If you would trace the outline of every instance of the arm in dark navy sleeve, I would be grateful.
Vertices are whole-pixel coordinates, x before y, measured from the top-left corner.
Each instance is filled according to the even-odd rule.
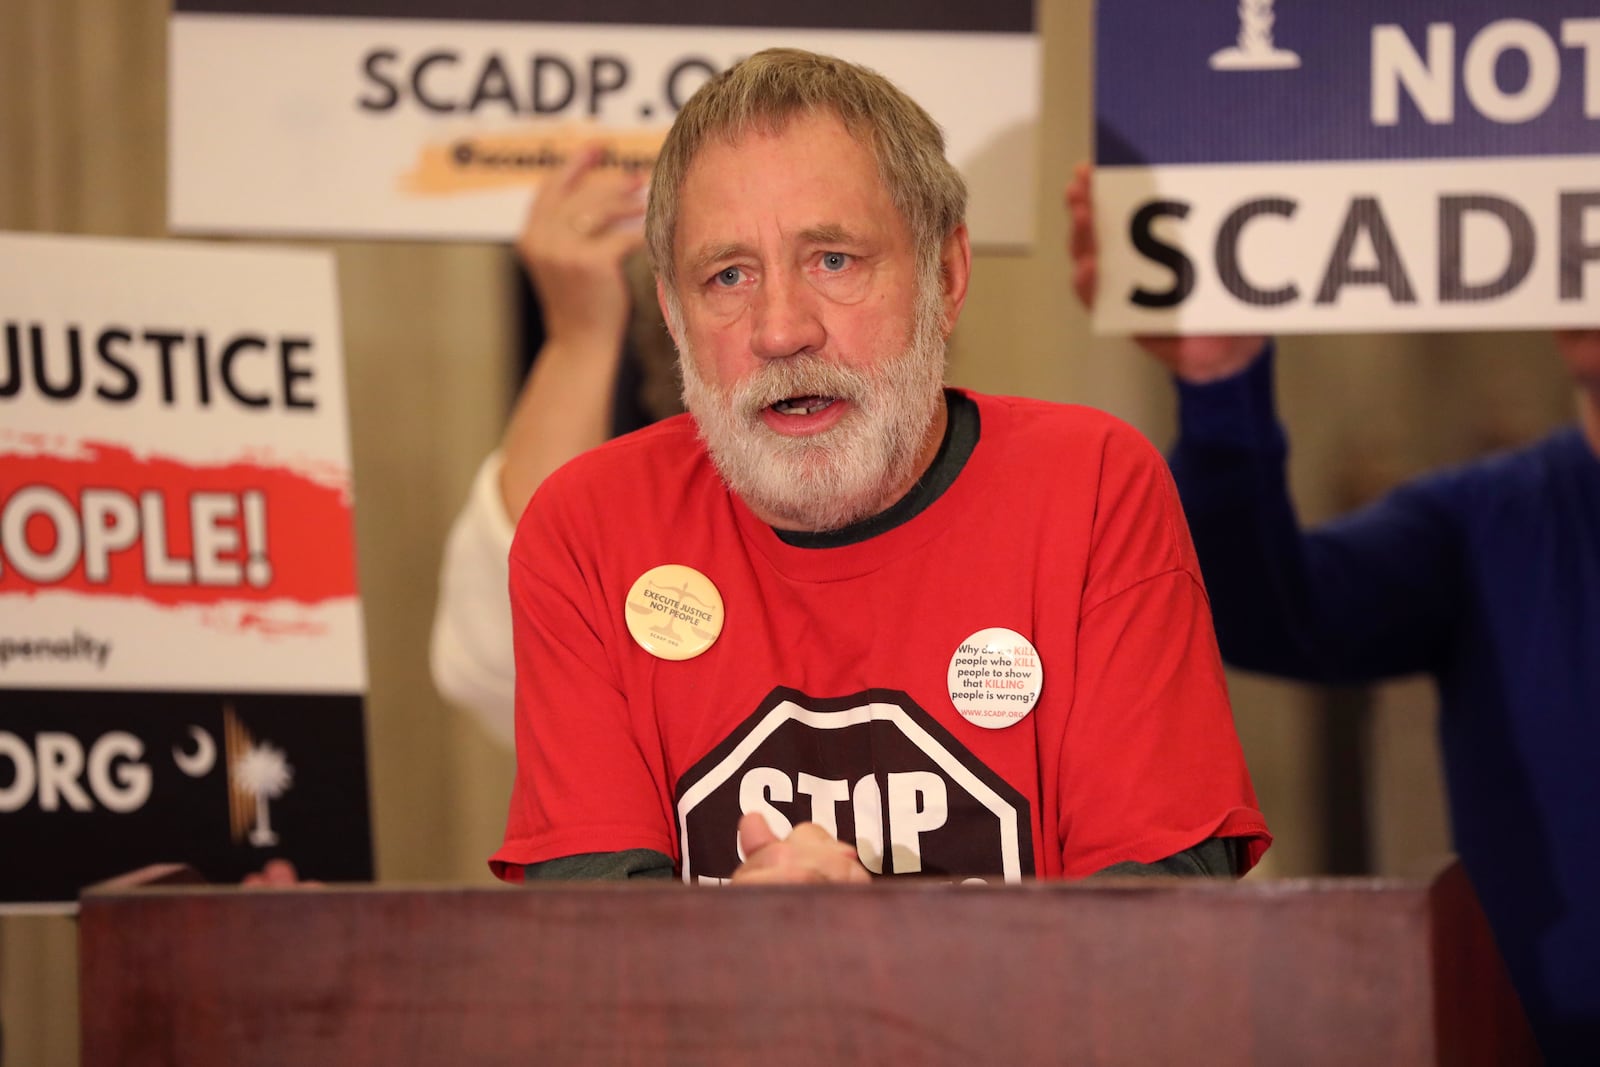
[[[1423,483],[1403,487],[1368,507],[1309,531],[1302,531],[1291,500],[1286,477],[1287,441],[1273,405],[1273,353],[1269,353],[1237,376],[1202,386],[1179,383],[1180,438],[1169,458],[1201,564],[1224,660],[1240,668],[1318,681],[1362,681],[1425,670],[1437,660],[1464,591],[1460,578],[1458,535],[1443,500]]]

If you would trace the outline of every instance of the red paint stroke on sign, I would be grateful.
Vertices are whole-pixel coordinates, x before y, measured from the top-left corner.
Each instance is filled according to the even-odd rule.
[[[244,461],[212,466],[193,465],[167,458],[139,458],[127,447],[88,441],[72,456],[0,451],[0,594],[56,590],[148,600],[162,605],[287,600],[307,605],[356,595],[351,509],[346,486],[313,479],[291,468]]]

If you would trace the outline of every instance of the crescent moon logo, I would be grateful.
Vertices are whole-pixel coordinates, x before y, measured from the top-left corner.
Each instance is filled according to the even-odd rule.
[[[175,745],[172,751],[172,758],[178,769],[191,778],[199,778],[210,772],[216,764],[216,745],[209,733],[194,724],[188,729],[195,746],[193,754],[185,752],[183,746]]]

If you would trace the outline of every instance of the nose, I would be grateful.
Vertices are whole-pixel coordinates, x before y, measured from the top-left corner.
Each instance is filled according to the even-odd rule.
[[[784,270],[768,273],[756,290],[753,309],[752,350],[757,357],[764,359],[780,359],[821,348],[826,335],[818,304],[818,295],[804,279]]]

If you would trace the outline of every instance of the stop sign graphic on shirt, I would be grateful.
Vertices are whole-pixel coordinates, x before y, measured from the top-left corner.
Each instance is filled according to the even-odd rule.
[[[863,864],[874,873],[927,875],[1015,882],[1034,872],[1028,800],[995,774],[902,691],[872,690],[841,698],[813,698],[792,689],[776,688],[744,722],[679,780],[676,798],[684,880],[692,885],[728,879],[741,862],[736,827],[742,814],[759,811],[781,837],[800,822],[815,822],[842,841],[854,843]]]

